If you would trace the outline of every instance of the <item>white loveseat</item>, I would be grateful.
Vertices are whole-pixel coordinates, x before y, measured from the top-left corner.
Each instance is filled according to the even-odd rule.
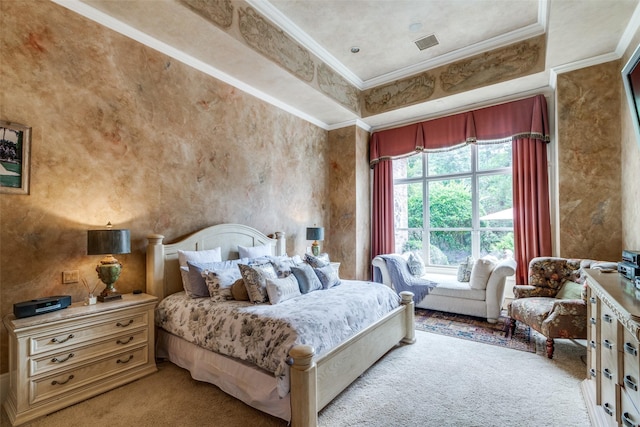
[[[424,278],[439,284],[430,290],[429,294],[416,303],[415,307],[486,318],[489,323],[496,323],[500,315],[504,297],[504,290],[506,278],[515,274],[516,264],[515,260],[508,258],[497,262],[489,274],[480,274],[472,275],[470,282],[459,282],[455,275],[425,273]],[[379,277],[383,283],[395,289],[385,259],[381,256],[376,256],[372,262],[374,267],[379,269]]]

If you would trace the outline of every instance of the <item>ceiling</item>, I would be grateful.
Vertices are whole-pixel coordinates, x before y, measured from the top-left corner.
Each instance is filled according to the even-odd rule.
[[[231,29],[221,29],[175,0],[52,0],[66,7],[256,96],[326,129],[332,129],[355,123],[366,128],[378,129],[547,91],[553,86],[555,74],[621,58],[640,24],[639,0],[263,0],[231,1],[234,7],[252,7],[359,91],[377,87],[433,68],[543,34],[547,37],[545,71],[493,85],[363,118],[251,48]],[[427,36],[434,36],[440,44],[423,50],[417,48],[415,41]],[[360,48],[358,53],[350,52],[353,47]],[[206,4],[207,0],[189,0]]]

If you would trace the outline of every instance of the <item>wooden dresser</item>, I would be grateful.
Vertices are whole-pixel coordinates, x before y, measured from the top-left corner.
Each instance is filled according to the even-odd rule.
[[[125,294],[121,300],[91,305],[76,303],[65,309],[45,314],[19,319],[11,315],[5,317],[4,324],[9,334],[9,378],[10,388],[4,407],[13,425],[17,425],[50,413],[134,380],[156,371],[154,351],[154,309],[158,298],[145,294]]]
[[[588,316],[589,328],[588,333],[587,378],[581,385],[590,417],[594,426],[640,426],[640,290],[636,290],[634,283],[617,273],[603,273],[597,270],[587,270]]]

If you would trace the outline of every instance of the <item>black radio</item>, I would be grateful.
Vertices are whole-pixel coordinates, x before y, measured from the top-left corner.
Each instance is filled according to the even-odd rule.
[[[624,250],[622,252],[622,260],[628,262],[637,266],[640,266],[640,251]]]
[[[26,301],[14,304],[13,308],[16,318],[23,318],[58,310],[68,307],[71,303],[71,296],[67,295],[60,296],[53,296]]]
[[[625,277],[630,280],[634,280],[636,276],[640,276],[640,268],[635,264],[631,263],[627,261],[622,262],[618,263],[618,272],[622,274]]]

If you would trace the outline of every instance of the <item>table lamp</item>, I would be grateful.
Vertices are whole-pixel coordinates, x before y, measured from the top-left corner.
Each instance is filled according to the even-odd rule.
[[[111,223],[108,223],[106,229],[92,230],[88,230],[87,251],[88,255],[105,255],[96,268],[99,278],[107,286],[98,297],[98,301],[105,302],[120,299],[122,295],[117,292],[114,285],[121,273],[122,265],[117,259],[113,257],[113,254],[126,254],[130,253],[130,231],[127,229],[113,229]]]
[[[311,245],[313,256],[318,256],[320,251],[319,245],[318,241],[324,240],[324,227],[307,227],[306,232],[306,236],[307,240],[313,240],[312,247]]]

